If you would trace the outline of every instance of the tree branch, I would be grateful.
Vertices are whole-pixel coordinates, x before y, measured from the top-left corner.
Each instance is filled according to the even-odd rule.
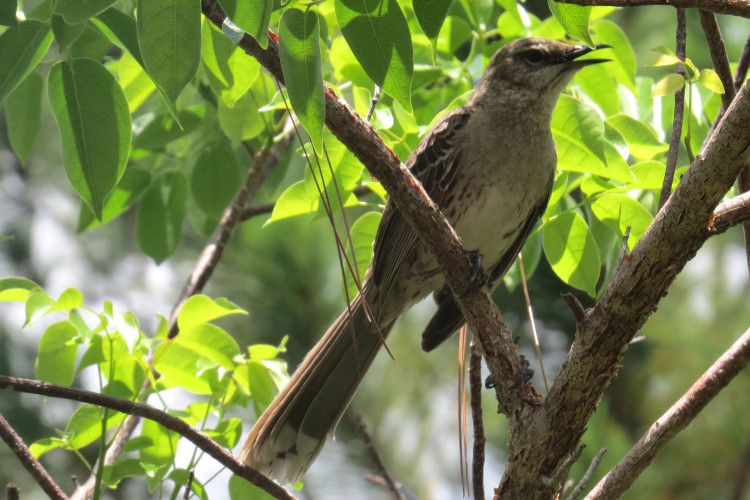
[[[9,390],[71,400],[108,408],[131,415],[136,415],[156,422],[168,429],[180,434],[234,473],[279,499],[291,500],[295,498],[281,486],[267,478],[259,472],[240,462],[228,451],[223,448],[205,434],[191,426],[182,420],[151,406],[90,391],[61,386],[33,380],[11,377],[0,375],[0,389]]]
[[[473,428],[472,484],[473,492],[475,500],[485,500],[484,483],[485,445],[486,441],[483,422],[481,395],[482,388],[481,373],[481,364],[482,354],[481,349],[474,339],[472,340],[469,364],[469,380],[471,409]]]
[[[585,499],[617,498],[628,489],[644,469],[648,466],[655,456],[673,437],[687,426],[710,401],[736,376],[750,363],[750,329],[748,329],[696,382],[665,414],[660,417],[625,456],[595,487]]]
[[[640,7],[639,6],[659,5],[668,6],[686,9],[693,8],[699,9],[718,14],[723,14],[741,17],[750,18],[750,0],[639,0],[558,0],[563,3],[588,6]]]
[[[746,192],[718,205],[709,222],[709,230],[714,234],[721,234],[731,227],[750,220],[750,193]]]
[[[0,437],[7,445],[16,456],[23,466],[47,495],[50,499],[64,500],[68,500],[68,498],[39,462],[33,456],[21,438],[4,418],[0,413]]]

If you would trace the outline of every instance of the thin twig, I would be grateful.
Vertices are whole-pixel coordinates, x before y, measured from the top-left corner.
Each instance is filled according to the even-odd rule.
[[[521,253],[518,253],[518,261],[520,269],[522,286],[527,308],[532,334],[537,356],[539,361],[541,373],[545,387],[545,391],[549,392],[549,385],[547,380],[538,336],[529,294],[527,284],[523,261]]]
[[[398,500],[405,500],[404,496],[400,490],[381,459],[370,435],[361,413],[355,411],[355,418],[357,422],[357,428],[362,436],[371,457],[375,463],[378,470],[381,476],[385,481],[388,488]]]
[[[16,485],[12,483],[9,483],[6,487],[6,500],[19,500],[20,488]]]
[[[718,205],[709,221],[709,231],[713,234],[721,234],[733,226],[750,221],[750,191],[737,196]]]
[[[474,432],[472,466],[472,484],[475,500],[485,500],[483,476],[485,459],[485,448],[486,440],[484,432],[483,421],[481,395],[482,388],[481,365],[482,356],[481,345],[475,337],[471,344],[471,351],[469,365],[469,379],[472,419]]]
[[[467,357],[466,352],[468,343],[467,339],[468,335],[468,326],[464,324],[459,331],[458,370],[458,404],[456,405],[458,412],[459,459],[462,491],[463,495],[471,494],[471,487],[469,483],[468,473],[468,441],[467,424],[466,395]]]
[[[174,338],[178,333],[177,317],[180,309],[187,299],[197,293],[201,292],[212,275],[222,256],[227,244],[240,220],[246,205],[255,195],[282,154],[291,144],[291,134],[285,133],[280,140],[272,145],[266,145],[255,155],[253,164],[244,183],[236,195],[233,201],[225,210],[215,230],[200,255],[193,270],[187,280],[170,314],[168,338]]]
[[[748,329],[692,386],[666,413],[659,418],[615,467],[604,477],[588,495],[587,499],[617,498],[627,490],[660,450],[676,435],[687,426],[712,399],[736,376],[750,363],[750,329]]]
[[[577,485],[573,490],[566,498],[565,500],[576,500],[583,492],[586,486],[598,467],[604,455],[607,451],[607,449],[603,447],[592,460],[587,470]]]
[[[290,500],[295,498],[289,492],[254,469],[240,462],[228,451],[219,445],[204,433],[194,428],[182,420],[152,406],[106,395],[90,391],[32,380],[0,375],[0,389],[9,390],[71,400],[107,408],[131,415],[136,415],[153,421],[183,436],[234,473],[267,492],[276,498]]]
[[[658,206],[659,210],[663,207],[670,195],[678,158],[679,147],[684,118],[685,85],[675,93],[674,117],[665,173]],[[677,13],[676,46],[676,54],[679,59],[684,60],[686,48],[686,15],[684,9],[678,8]],[[685,71],[682,64],[676,64],[676,73],[685,76]]]
[[[374,93],[365,118],[366,121],[371,121],[372,116],[374,112],[376,106],[380,99],[381,93],[381,88],[376,84],[374,88]]]
[[[195,472],[194,468],[191,468],[189,471],[188,479],[184,489],[183,500],[187,500],[189,499]]]
[[[627,258],[628,246],[628,242],[631,229],[631,225],[628,225],[625,231],[621,242],[621,246],[616,263],[613,270],[612,275],[614,276],[617,272],[622,264]]]
[[[16,456],[23,466],[47,495],[50,499],[64,500],[68,500],[68,498],[47,472],[45,468],[33,457],[28,448],[21,438],[4,418],[0,413],[0,437],[7,445]]]

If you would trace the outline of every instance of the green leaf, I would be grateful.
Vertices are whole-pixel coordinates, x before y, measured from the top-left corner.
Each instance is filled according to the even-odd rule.
[[[268,406],[273,399],[277,386],[272,376],[268,367],[260,360],[251,360],[247,363],[251,394],[256,415],[260,415]]]
[[[47,312],[62,311],[67,311],[67,312],[80,307],[83,305],[83,297],[80,291],[74,288],[69,288],[64,291]]]
[[[140,197],[149,185],[151,180],[151,176],[149,172],[136,167],[130,166],[126,170],[120,181],[112,193],[107,199],[103,207],[102,218],[101,222],[98,222],[87,205],[81,203],[81,208],[79,214],[78,225],[76,231],[81,232],[107,223],[116,218],[130,208]]]
[[[216,94],[230,107],[234,106],[237,100],[246,93],[257,76],[261,65],[255,58],[251,57],[232,43],[228,37],[208,20],[204,20],[202,31],[202,61],[205,72],[210,85]]]
[[[723,85],[719,77],[713,70],[709,69],[702,69],[699,74],[699,80],[701,84],[709,90],[717,94],[724,94],[725,90]]]
[[[59,50],[63,51],[80,37],[86,27],[84,23],[72,24],[66,23],[63,17],[58,15],[53,15],[51,25],[55,40],[59,46]]]
[[[181,237],[187,197],[187,182],[183,173],[178,170],[171,170],[162,173],[154,179],[146,193],[138,211],[137,229],[138,241],[141,249],[158,263],[162,262],[174,252],[179,244]]]
[[[257,40],[260,45],[265,49],[268,44],[268,29],[274,4],[274,0],[254,0],[250,1],[242,0],[219,0],[219,3],[232,22],[244,31]]]
[[[636,57],[633,48],[624,31],[616,24],[608,20],[604,19],[596,22],[593,27],[595,35],[595,40],[599,43],[606,43],[613,47],[607,52],[607,56],[612,61],[606,65],[606,69],[616,81],[630,89],[634,93],[638,92],[635,85],[635,80],[637,65]],[[589,68],[586,72],[586,80],[589,76]]]
[[[181,91],[193,78],[200,62],[201,28],[200,2],[196,0],[137,0],[137,27],[139,46],[145,67],[154,82],[164,93],[170,102],[174,104]]]
[[[138,36],[136,23],[135,19],[116,8],[112,7],[98,14],[92,21],[111,42],[123,48],[137,61],[140,66],[144,67],[138,42]]]
[[[157,88],[142,66],[129,52],[124,52],[120,59],[117,67],[119,80],[128,101],[130,113],[134,113]]]
[[[607,161],[604,151],[604,138],[605,126],[601,118],[593,108],[582,101],[563,94],[559,99],[552,116],[551,126],[553,133],[564,136],[570,141],[582,148],[590,151],[606,165]]]
[[[174,341],[160,343],[155,352],[155,361],[154,369],[162,375],[160,381],[161,387],[180,387],[197,394],[211,394],[213,390],[208,381],[198,375],[198,366],[201,356],[198,352],[178,344]]]
[[[36,441],[29,446],[29,450],[34,457],[38,459],[45,453],[54,449],[66,446],[66,442],[59,438],[53,438],[44,438]]]
[[[78,344],[75,339],[78,335],[78,331],[70,321],[63,321],[54,324],[47,328],[40,340],[35,364],[36,378],[42,381],[68,386],[74,381],[74,368]]]
[[[202,118],[197,114],[187,110],[181,110],[176,113],[177,120],[170,114],[165,114],[157,116],[147,124],[139,134],[133,139],[133,149],[159,150],[163,149],[166,145],[190,133],[199,128],[202,123]]]
[[[230,450],[238,443],[241,436],[242,428],[242,421],[238,418],[231,418],[221,422],[213,429],[209,429],[205,430],[206,434],[213,439],[220,445]]]
[[[139,458],[144,467],[148,471],[146,475],[151,493],[158,486],[170,467],[174,459],[176,453],[179,434],[168,430],[159,424],[150,420],[143,420],[140,436],[148,437],[154,442],[152,446],[140,450]]]
[[[355,56],[371,80],[402,105],[408,113],[412,114],[411,95],[411,85],[413,70],[413,52],[411,38],[407,21],[396,0],[340,0],[335,2],[336,15],[343,35]]]
[[[130,114],[124,93],[112,75],[101,64],[89,59],[75,59],[57,62],[49,72],[48,93],[61,134],[63,149],[63,163],[69,180],[84,202],[90,207],[97,218],[101,220],[104,201],[114,188],[124,172],[130,148],[131,132]]]
[[[575,212],[565,212],[547,222],[543,227],[543,245],[545,254],[553,270],[563,281],[571,286],[584,290],[594,298],[596,291],[596,286],[600,271],[600,258],[595,240],[583,218]]]
[[[428,38],[433,39],[437,38],[443,23],[455,0],[413,0],[412,4],[416,18],[422,30]]]
[[[65,429],[65,433],[68,437],[70,449],[79,449],[91,443],[101,436],[102,424],[104,409],[100,407],[88,404],[84,404],[75,411],[68,422]],[[108,416],[107,421],[107,430],[124,419],[125,415],[111,410],[107,412]]]
[[[105,466],[103,473],[104,480],[108,487],[115,488],[121,480],[130,477],[135,477],[143,475],[144,471],[140,464],[139,460],[135,458],[119,458],[112,466]],[[131,443],[133,439],[127,441],[126,446]]]
[[[618,114],[607,119],[607,123],[611,125],[625,137],[629,147],[630,154],[637,160],[648,160],[668,150],[669,146],[659,140],[654,130],[647,124],[624,114]]]
[[[218,119],[220,128],[227,136],[231,140],[233,147],[238,146],[241,141],[251,139],[261,134],[266,128],[266,124],[259,110],[258,103],[254,94],[251,92],[244,94],[231,109],[223,100],[218,103]]]
[[[636,163],[630,167],[636,179],[629,187],[637,189],[656,190],[660,190],[662,187],[666,169],[665,163],[651,160]],[[675,183],[679,182],[679,178],[674,178]]]
[[[356,256],[356,262],[360,279],[362,279],[372,256],[372,245],[382,216],[382,212],[368,212],[361,216],[351,227],[350,233]],[[350,299],[356,295],[357,290],[351,273],[347,271],[345,275]]]
[[[39,288],[39,285],[28,279],[20,277],[8,277],[6,278],[0,279],[0,301],[7,302],[21,302],[26,301],[31,291]]]
[[[280,195],[275,204],[269,222],[272,222],[298,215],[307,214],[317,210],[319,197],[310,194],[305,181],[298,181],[290,186]]]
[[[208,215],[217,218],[221,217],[224,211],[231,203],[241,183],[239,167],[234,151],[225,141],[218,141],[203,148],[190,173],[190,186],[192,196],[199,208]]]
[[[191,297],[184,303],[180,309],[178,316],[178,326],[181,331],[190,329],[228,315],[239,314],[247,314],[247,312],[225,299],[220,299],[214,300],[207,296],[198,294]]]
[[[46,313],[54,303],[55,301],[49,297],[45,291],[38,287],[37,289],[31,290],[26,300],[25,307],[25,311],[26,319],[23,327],[24,329],[31,325],[35,321]]]
[[[322,133],[325,117],[325,101],[320,58],[318,16],[310,9],[304,12],[298,9],[290,8],[283,13],[279,30],[279,55],[291,106],[308,133],[316,149],[322,153]]]
[[[653,88],[651,93],[651,97],[664,96],[671,94],[681,89],[685,84],[685,80],[683,76],[675,73],[666,76],[656,83]]]
[[[53,13],[62,16],[67,23],[72,24],[81,23],[105,10],[113,4],[116,0],[55,0]]]
[[[665,67],[677,65],[683,63],[680,59],[675,56],[666,54],[661,54],[656,58],[645,65],[645,66],[656,67]]]
[[[273,500],[272,496],[258,487],[250,483],[246,480],[233,474],[229,479],[229,494],[231,500]]]
[[[51,43],[53,37],[48,24],[37,21],[22,21],[6,30],[0,37],[0,102],[22,81],[27,77],[40,61],[47,51]]]
[[[248,353],[250,358],[259,360],[274,359],[278,356],[278,354],[285,351],[284,349],[280,349],[279,347],[267,344],[257,344],[248,346]]]
[[[41,99],[43,84],[42,77],[37,73],[31,73],[10,95],[5,104],[5,112],[8,128],[8,134],[11,146],[23,165],[25,165],[32,150],[41,126]]]
[[[222,329],[214,325],[208,324],[202,324],[185,329],[181,329],[180,333],[176,338],[176,344],[191,350],[228,370],[234,369],[233,358],[241,353],[238,345],[234,339]]]
[[[643,235],[651,223],[653,218],[646,208],[635,200],[623,194],[612,193],[601,196],[590,205],[595,216],[613,230],[619,237],[623,236],[628,226],[631,226],[630,236],[628,240],[628,246],[631,250]]]
[[[0,25],[5,26],[16,26],[18,22],[16,13],[17,9],[17,0],[0,0]]]
[[[592,6],[582,6],[564,3],[559,3],[553,0],[548,0],[548,5],[552,14],[565,30],[567,34],[576,39],[584,42],[593,48],[594,43],[589,32],[589,22]]]

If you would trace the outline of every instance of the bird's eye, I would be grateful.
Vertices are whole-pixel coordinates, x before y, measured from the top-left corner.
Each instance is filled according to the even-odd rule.
[[[542,52],[536,49],[531,49],[524,53],[524,57],[527,62],[533,65],[538,65],[544,60],[544,56]]]

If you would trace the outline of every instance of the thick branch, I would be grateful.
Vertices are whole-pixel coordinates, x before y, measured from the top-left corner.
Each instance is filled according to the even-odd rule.
[[[661,5],[687,9],[692,8],[700,9],[717,14],[723,14],[741,17],[750,18],[750,0],[638,0],[558,0],[562,3],[566,3],[585,6],[604,6],[627,7],[633,7],[655,5]]]
[[[655,456],[673,437],[687,426],[710,401],[736,376],[750,363],[750,328],[735,342],[733,346],[720,357],[666,413],[660,417],[625,456],[596,486],[585,498],[590,499],[604,499],[617,498],[628,489],[644,469],[648,466]]]
[[[94,392],[26,379],[4,376],[0,375],[0,389],[10,390],[72,400],[112,409],[126,414],[135,415],[154,421],[186,438],[237,475],[243,478],[279,499],[291,500],[295,498],[279,485],[253,469],[240,462],[226,450],[202,432],[194,428],[182,420],[151,406],[105,395]]]
[[[513,342],[510,331],[486,289],[466,289],[466,283],[470,283],[474,272],[472,261],[463,249],[455,232],[438,208],[430,199],[418,181],[383,142],[369,123],[360,116],[326,84],[326,125],[383,185],[404,216],[433,251],[467,321],[481,339],[489,368],[496,381],[495,387],[502,410],[506,413],[519,408],[521,400],[536,400],[536,393],[529,384],[516,382],[524,371],[517,347]],[[272,75],[283,82],[278,55],[278,44],[269,38],[268,49],[263,50],[250,36],[245,35],[238,45],[257,59]],[[202,0],[203,14],[219,27],[223,24],[225,16],[216,0]]]
[[[4,418],[0,413],[0,437],[7,445],[16,456],[23,466],[40,486],[50,499],[67,500],[68,498],[43,467],[33,456],[21,438]]]

